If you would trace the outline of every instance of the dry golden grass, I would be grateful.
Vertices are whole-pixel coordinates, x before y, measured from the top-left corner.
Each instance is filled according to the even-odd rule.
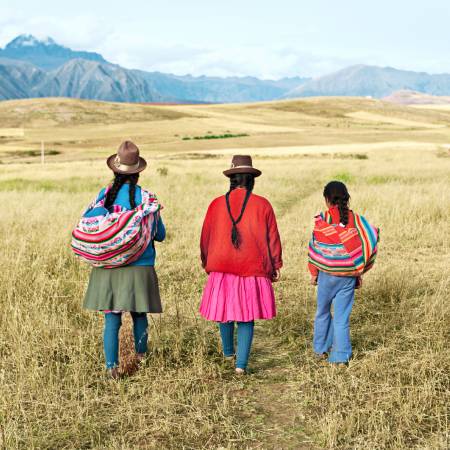
[[[156,123],[140,122],[143,152],[150,162],[140,184],[156,192],[165,206],[163,214],[168,230],[168,241],[158,246],[157,266],[165,312],[150,319],[150,355],[141,370],[117,383],[103,377],[102,316],[80,309],[90,268],[78,263],[69,250],[70,232],[82,209],[111,177],[102,159],[120,143],[119,133],[128,138],[135,124],[113,122],[114,129],[94,124],[50,125],[32,131],[42,136],[58,135],[62,142],[78,135],[80,145],[61,144],[61,153],[42,167],[36,158],[6,158],[0,168],[0,201],[4,205],[0,222],[0,309],[0,448],[168,448],[240,448],[435,449],[448,447],[449,368],[450,238],[448,232],[450,165],[446,142],[450,142],[448,128],[430,129],[362,121],[350,118],[329,119],[330,114],[315,113],[318,122],[295,111],[300,102],[282,102],[294,111],[284,112],[273,108],[277,104],[172,107],[186,117]],[[284,246],[285,264],[282,281],[276,287],[279,315],[274,321],[257,323],[249,377],[237,379],[222,361],[216,326],[201,319],[197,310],[205,277],[199,265],[198,240],[203,216],[210,200],[226,190],[226,180],[221,174],[232,152],[252,148],[256,165],[264,171],[254,191],[269,198],[275,207]],[[347,370],[317,364],[312,355],[311,342],[316,293],[308,284],[305,253],[313,215],[322,207],[321,189],[333,177],[348,183],[354,207],[381,228],[380,256],[374,270],[367,275],[363,290],[358,293],[352,317],[352,334],[355,357]],[[181,141],[182,134],[199,135],[208,131],[249,132],[249,138],[202,142]],[[442,120],[427,109],[412,119],[405,107],[398,118],[434,124]],[[5,154],[28,141],[27,123],[24,142],[0,144],[0,152]],[[93,155],[88,152],[94,134],[106,144]],[[272,131],[276,126],[298,128],[298,132]],[[355,99],[353,112],[361,111],[364,100]],[[337,101],[329,100],[328,109],[332,111]],[[349,121],[349,127],[342,128],[342,120]]]

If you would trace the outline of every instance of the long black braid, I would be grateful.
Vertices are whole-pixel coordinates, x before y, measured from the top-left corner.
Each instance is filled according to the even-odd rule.
[[[115,173],[115,177],[111,188],[108,192],[105,202],[104,206],[107,210],[113,205],[116,198],[120,189],[127,181],[130,185],[129,190],[129,200],[131,208],[133,209],[136,207],[135,198],[135,189],[139,178],[139,174],[121,174]]]
[[[325,186],[323,194],[328,203],[332,205],[336,205],[338,208],[340,217],[340,221],[343,225],[347,225],[349,221],[349,204],[350,196],[348,192],[347,188],[344,183],[337,181],[331,181]]]
[[[230,176],[230,189],[226,195],[226,203],[229,216],[232,222],[231,240],[233,245],[236,249],[239,249],[241,242],[241,237],[238,230],[237,225],[241,220],[245,211],[247,204],[251,194],[254,187],[254,175],[250,174],[234,174]],[[244,187],[246,190],[246,194],[241,210],[240,215],[235,219],[232,214],[230,205],[229,198],[231,191],[239,187]]]

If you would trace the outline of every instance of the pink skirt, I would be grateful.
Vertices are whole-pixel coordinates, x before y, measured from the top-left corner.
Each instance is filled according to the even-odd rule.
[[[271,281],[269,278],[252,276],[248,277],[243,277],[229,273],[211,272],[209,276],[204,290],[200,307],[200,312],[202,316],[208,320],[219,322],[238,321],[246,322],[258,319],[271,319],[276,316],[275,297]]]

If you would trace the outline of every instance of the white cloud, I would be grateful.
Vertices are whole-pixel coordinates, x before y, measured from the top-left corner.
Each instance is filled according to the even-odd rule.
[[[248,46],[221,48],[200,48],[178,45],[149,45],[136,37],[128,36],[124,39],[119,36],[110,36],[101,45],[101,53],[108,59],[127,67],[138,68],[143,70],[167,72],[181,75],[185,74],[219,76],[255,76],[268,79],[275,79],[287,76],[315,76],[334,71],[358,61],[349,59],[317,56],[296,50],[292,48],[279,47]]]
[[[0,46],[3,46],[20,34],[31,34],[41,39],[48,37],[52,37],[57,43],[68,46],[77,50],[88,50],[93,51],[105,41],[112,32],[113,27],[105,21],[100,18],[90,15],[77,15],[70,18],[70,20],[62,20],[58,18],[50,16],[42,16],[26,17],[23,13],[9,9],[4,9],[0,11]]]
[[[117,21],[111,21],[108,17],[88,13],[78,14],[65,18],[48,15],[32,15],[10,7],[0,7],[0,43],[1,47],[21,33],[33,34],[40,38],[50,36],[60,43],[76,50],[98,51],[108,60],[126,67],[180,74],[223,76],[255,76],[268,79],[273,79],[289,76],[317,76],[329,73],[352,64],[361,63],[392,66],[404,69],[438,72],[450,71],[450,63],[441,58],[418,59],[406,54],[402,55],[389,55],[373,53],[355,55],[349,51],[347,57],[335,56],[341,52],[335,50],[335,55],[321,54],[303,50],[307,48],[313,48],[313,35],[319,31],[314,28],[302,30],[301,45],[238,45],[234,42],[228,46],[223,43],[195,45],[188,35],[182,42],[180,37],[171,36],[165,42],[160,23],[159,31],[138,19],[126,20],[126,26],[118,26]],[[299,37],[287,29],[283,36],[283,42],[299,42]]]

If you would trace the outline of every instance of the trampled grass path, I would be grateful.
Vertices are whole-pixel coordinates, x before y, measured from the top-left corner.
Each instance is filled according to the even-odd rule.
[[[254,429],[255,441],[249,444],[249,448],[305,449],[313,449],[317,448],[311,435],[312,430],[308,430],[305,418],[308,413],[308,406],[304,404],[304,410],[300,411],[297,406],[302,402],[302,393],[300,384],[297,380],[299,371],[303,371],[301,364],[301,358],[296,357],[281,344],[265,333],[263,326],[256,329],[254,344],[251,357],[251,367],[248,375],[243,380],[243,387],[241,391],[236,391],[234,395],[240,395],[245,401],[245,406],[241,412],[243,419]],[[325,370],[318,366],[317,370]]]

